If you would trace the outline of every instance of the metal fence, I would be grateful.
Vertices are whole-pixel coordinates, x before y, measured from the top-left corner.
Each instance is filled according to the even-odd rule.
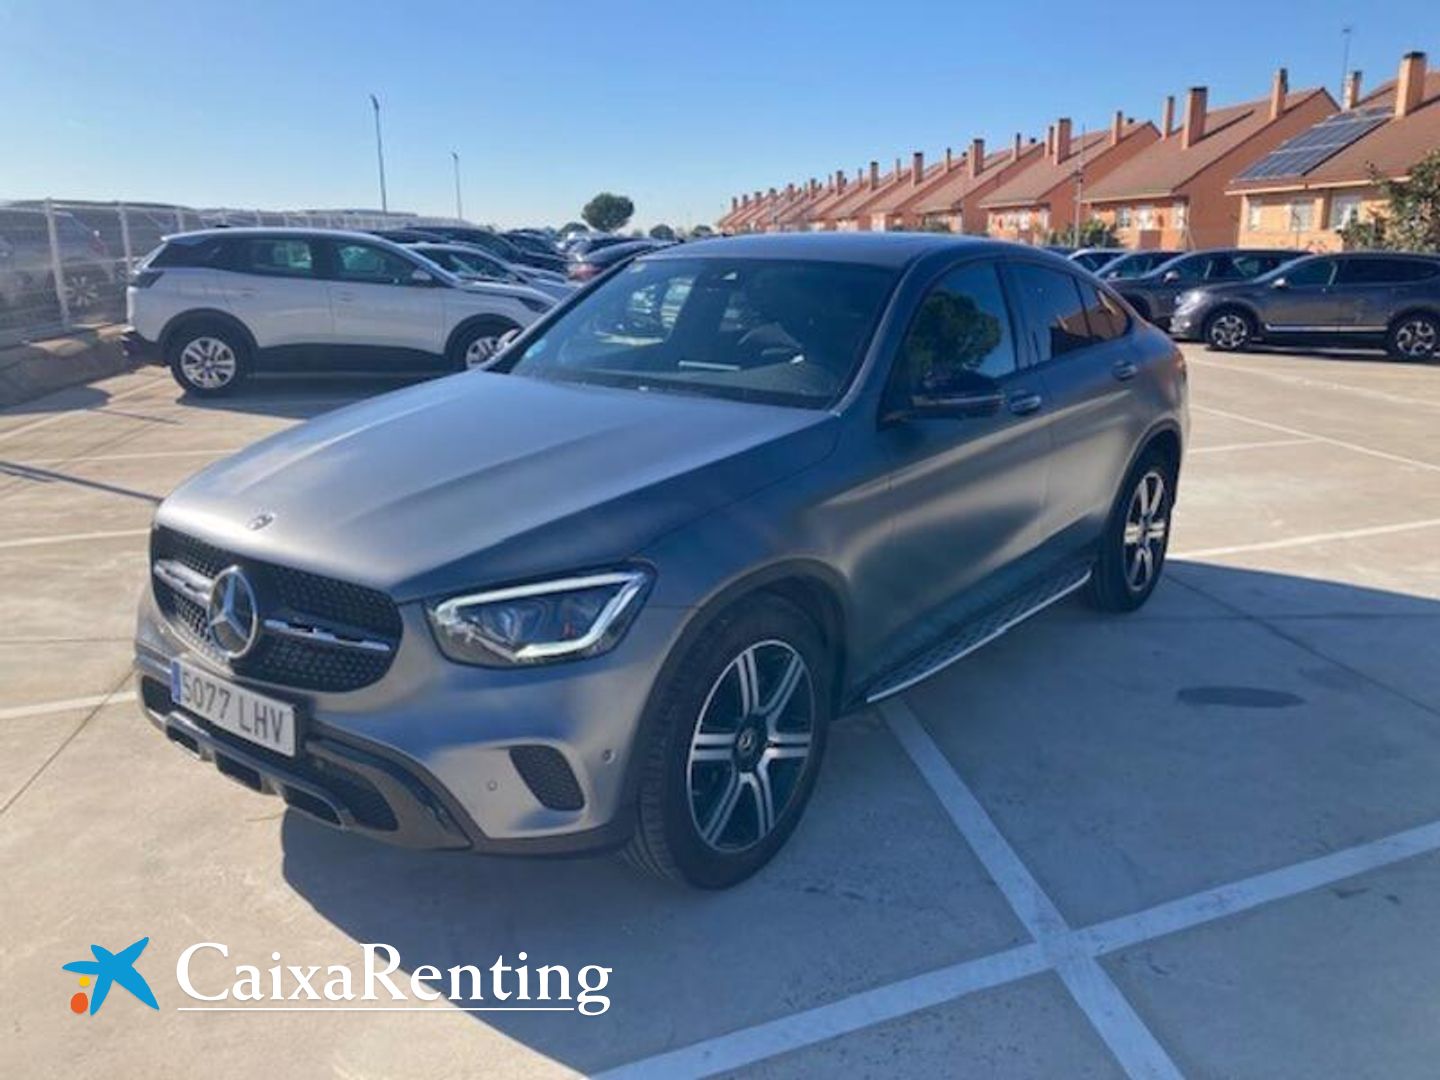
[[[161,204],[130,204],[119,202],[70,202],[47,199],[0,202],[0,346],[124,320],[125,285],[133,266],[158,245],[164,236],[188,230],[219,226],[295,226],[344,229],[366,229],[424,224],[455,223],[453,219],[357,210],[278,211],[224,208],[203,209]]]

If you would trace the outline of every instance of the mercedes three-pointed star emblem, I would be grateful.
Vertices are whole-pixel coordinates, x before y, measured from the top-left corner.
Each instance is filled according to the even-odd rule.
[[[248,579],[238,566],[230,566],[214,579],[209,596],[206,615],[208,633],[212,641],[228,659],[237,659],[249,652],[258,637],[259,623],[258,608],[254,591]]]

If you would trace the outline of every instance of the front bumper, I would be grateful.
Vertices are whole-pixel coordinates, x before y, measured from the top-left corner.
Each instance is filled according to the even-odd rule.
[[[131,327],[123,332],[121,338],[123,352],[127,358],[137,363],[160,364],[164,362],[161,350],[158,344],[148,339]]]
[[[1200,311],[1177,312],[1171,315],[1166,328],[1171,336],[1179,340],[1194,341],[1200,338],[1203,321]]]
[[[280,795],[291,807],[326,824],[405,847],[464,849],[497,854],[576,854],[622,846],[633,830],[634,806],[630,759],[650,691],[680,620],[678,609],[644,608],[614,652],[579,662],[513,670],[474,669],[447,661],[437,652],[418,604],[403,612],[405,632],[391,668],[379,681],[360,690],[340,693],[309,692],[239,677],[191,649],[155,606],[147,588],[137,627],[137,669],[142,707],[153,724],[181,746],[258,792]],[[303,724],[297,757],[285,758],[239,739],[176,707],[169,696],[170,661],[182,655],[235,682],[295,704]],[[576,795],[570,802],[554,798],[555,783]]]

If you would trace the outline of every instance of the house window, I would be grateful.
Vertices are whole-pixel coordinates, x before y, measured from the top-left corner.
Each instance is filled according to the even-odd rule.
[[[1027,210],[1028,211],[1021,211],[1019,215],[1019,227],[1022,229],[1028,229],[1031,224],[1031,212]]]
[[[1188,205],[1184,202],[1175,202],[1172,207],[1172,224],[1175,229],[1185,229],[1188,225],[1188,215],[1187,217]]]
[[[1299,232],[1310,230],[1313,226],[1313,214],[1314,208],[1313,199],[1293,200],[1289,205],[1289,227],[1291,231]]]
[[[1357,194],[1338,194],[1330,197],[1329,228],[1333,230],[1338,230],[1358,220],[1361,204],[1361,196]]]
[[[1117,227],[1122,229],[1129,228],[1132,223],[1131,207],[1127,206],[1123,206],[1117,209],[1116,220]]]
[[[1151,206],[1143,206],[1138,209],[1137,214],[1138,226],[1142,229],[1150,229],[1154,227],[1154,208]]]
[[[1246,229],[1251,230],[1257,230],[1261,227],[1262,211],[1262,205],[1259,200],[1252,197],[1246,199]]]

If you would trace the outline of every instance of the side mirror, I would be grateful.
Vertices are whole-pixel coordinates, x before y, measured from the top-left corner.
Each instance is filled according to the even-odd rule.
[[[409,283],[413,285],[424,286],[434,285],[436,280],[433,275],[423,269],[415,268],[409,276]]]
[[[1179,270],[1172,270],[1165,272],[1162,279],[1164,283],[1171,283],[1178,282],[1181,278]]]
[[[900,414],[919,419],[974,418],[993,415],[999,411],[1005,400],[996,383],[990,378],[965,369],[931,370],[911,391],[908,402],[902,403]]]
[[[1284,276],[1277,278],[1271,283],[1271,288],[1276,289],[1285,289],[1289,287],[1289,282]]]

